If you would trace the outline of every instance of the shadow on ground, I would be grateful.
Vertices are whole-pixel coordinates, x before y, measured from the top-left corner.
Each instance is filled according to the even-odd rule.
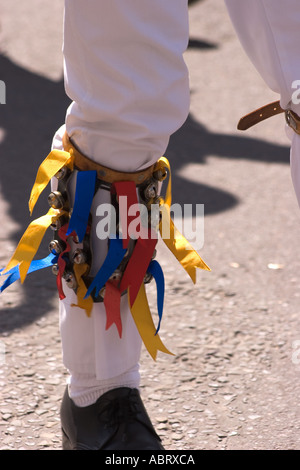
[[[1,161],[0,180],[2,195],[9,205],[9,216],[21,228],[12,235],[15,246],[30,221],[27,203],[30,191],[38,166],[49,152],[53,135],[63,122],[69,101],[64,92],[63,80],[55,82],[21,68],[4,56],[0,56],[1,79],[6,83],[6,105],[0,106],[0,128],[4,133],[0,148]],[[179,174],[179,170],[188,163],[197,163],[205,166],[207,154],[223,158],[244,159],[266,161],[272,163],[288,163],[288,148],[267,143],[263,141],[232,135],[211,133],[190,115],[182,129],[172,136],[166,155],[172,163],[174,202],[181,203],[204,203],[206,216],[228,210],[239,203],[238,195],[226,192],[216,187],[201,183],[201,171],[197,183],[184,180]],[[45,272],[42,277],[37,273],[32,275],[26,281],[23,304],[17,307],[10,306],[1,310],[0,321],[0,333],[10,332],[17,328],[31,323],[51,310],[51,301],[56,290],[53,275],[49,272]],[[42,197],[35,210],[34,217],[44,214],[48,209],[47,202]],[[191,47],[212,47],[201,41]],[[48,251],[47,244],[42,245],[43,258]],[[0,250],[6,249],[4,244]]]

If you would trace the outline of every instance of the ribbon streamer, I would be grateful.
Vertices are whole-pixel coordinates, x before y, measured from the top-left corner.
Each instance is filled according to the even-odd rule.
[[[105,285],[105,290],[104,303],[106,311],[107,318],[106,329],[107,330],[114,324],[116,325],[120,338],[122,338],[122,325],[120,308],[121,296],[121,292],[117,285],[115,281],[108,281]]]
[[[149,229],[149,238],[147,239],[138,238],[132,254],[126,267],[121,283],[120,290],[123,291],[130,288],[131,298],[130,303],[131,307],[134,303],[138,294],[141,285],[144,281],[144,277],[146,273],[155,249],[157,242],[157,237],[151,237],[151,233]]]
[[[86,294],[85,297],[86,298],[93,293],[94,288],[96,297],[98,296],[100,291],[114,272],[118,267],[122,260],[127,250],[122,246],[122,240],[117,238],[113,239],[112,237],[109,242],[109,247],[107,255],[101,267],[90,285]]]
[[[47,214],[33,221],[28,227],[21,239],[13,256],[4,270],[4,274],[8,272],[12,268],[19,264],[20,275],[21,283],[23,283],[26,277],[30,265],[39,247],[47,229],[61,214],[61,212],[51,208],[50,209]]]
[[[196,283],[196,268],[198,268],[209,271],[211,270],[195,250],[192,247],[186,239],[177,229],[170,217],[169,211],[165,205],[160,208],[161,210],[162,218],[160,224],[160,231],[162,239],[168,248],[173,254],[191,278],[194,284]],[[169,236],[164,236],[166,232]]]
[[[166,245],[183,267],[191,278],[194,284],[196,281],[196,268],[198,268],[209,271],[211,270],[182,234],[178,230],[175,226],[170,214],[170,209],[172,200],[171,191],[171,171],[169,161],[164,157],[159,158],[159,164],[164,165],[169,172],[169,179],[166,192],[165,200],[161,197],[161,204],[160,208],[162,217],[159,225],[159,229],[162,239]]]
[[[138,207],[138,202],[136,186],[133,181],[120,181],[122,182],[117,182],[112,185],[112,192],[115,191],[117,195],[119,204],[120,218],[120,223],[122,231],[123,247],[128,248],[129,241],[130,237],[129,230],[131,222],[136,219],[140,215],[134,214],[129,215],[130,208],[135,205]]]
[[[159,263],[155,260],[152,260],[147,270],[147,272],[151,274],[155,280],[157,288],[157,305],[159,320],[158,324],[155,335],[159,332],[163,313],[164,298],[165,286],[164,276],[163,271]]]
[[[88,317],[90,318],[93,307],[93,301],[91,297],[90,296],[86,298],[85,297],[87,289],[84,282],[82,278],[82,276],[84,276],[88,269],[88,265],[86,264],[74,264],[74,273],[76,278],[77,284],[77,304],[71,304],[71,306],[75,306],[84,309]]]
[[[38,199],[41,193],[49,183],[51,179],[62,167],[67,166],[73,169],[73,156],[68,152],[57,150],[53,150],[46,158],[41,164],[38,170],[35,182],[32,189],[29,201],[29,210],[31,215]]]
[[[149,307],[144,284],[142,284],[139,291],[135,301],[131,307],[130,296],[130,288],[128,294],[128,299],[131,312],[132,315],[140,335],[146,348],[153,359],[156,360],[158,350],[167,354],[174,355],[165,347],[156,331],[151,314]]]
[[[45,258],[40,260],[36,260],[32,261],[28,270],[28,274],[42,269],[47,268],[57,263],[58,257],[56,254],[51,253]],[[19,266],[16,266],[6,273],[9,276],[0,288],[0,292],[2,292],[12,284],[18,280],[20,279],[20,277]],[[2,272],[0,272],[1,276]]]
[[[74,231],[77,235],[80,243],[81,243],[85,235],[92,203],[94,197],[97,173],[96,171],[81,171],[77,173],[76,189],[74,205],[71,217],[69,224],[69,228],[67,234],[70,235]]]
[[[157,234],[152,230],[146,230],[142,228],[140,214],[130,214],[130,209],[135,206],[137,209],[138,205],[137,190],[134,182],[123,181],[114,183],[114,188],[118,196],[121,224],[122,229],[123,247],[127,249],[130,236],[137,239],[132,254],[127,265],[121,281],[120,289],[121,293],[130,287],[131,297],[131,306],[134,303],[150,262],[157,242]],[[142,234],[142,230],[146,231],[141,238],[140,234],[130,233],[130,225],[135,219],[135,225],[139,227]]]

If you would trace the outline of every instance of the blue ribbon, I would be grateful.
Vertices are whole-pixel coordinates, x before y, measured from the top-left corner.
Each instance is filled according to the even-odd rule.
[[[94,197],[97,173],[96,171],[79,171],[77,175],[76,188],[75,198],[74,205],[70,221],[68,230],[67,235],[68,237],[74,230],[77,235],[80,243],[82,241],[86,232],[88,221],[92,203]]]
[[[155,280],[157,288],[157,304],[159,320],[158,326],[156,331],[156,335],[159,331],[163,313],[164,298],[165,286],[164,276],[163,271],[160,265],[156,260],[152,260],[149,265],[147,271],[147,272],[151,274]]]
[[[49,267],[57,263],[58,259],[58,255],[54,253],[50,253],[46,258],[40,260],[36,260],[32,261],[28,270],[28,274],[29,274],[35,271]],[[4,274],[9,276],[0,288],[0,293],[2,292],[8,287],[15,282],[20,279],[19,266],[16,266],[6,273]],[[3,270],[4,269],[0,270],[0,275]]]
[[[101,267],[90,286],[84,298],[87,298],[93,292],[94,288],[96,297],[98,296],[100,291],[104,286],[108,280],[120,264],[127,250],[123,248],[122,239],[117,238],[113,239],[114,238],[110,239],[108,252],[106,257]]]

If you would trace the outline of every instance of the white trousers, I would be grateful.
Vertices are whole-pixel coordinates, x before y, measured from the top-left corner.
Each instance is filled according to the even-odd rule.
[[[90,0],[65,0],[64,37],[63,51],[64,55],[65,89],[72,102],[66,114],[65,124],[55,133],[53,148],[62,149],[62,136],[65,130],[83,154],[103,165],[121,171],[135,171],[149,166],[154,163],[164,154],[170,137],[183,123],[187,117],[189,109],[189,87],[188,72],[183,57],[189,39],[187,0]],[[123,332],[121,340],[114,325],[109,330],[105,330],[106,316],[103,304],[95,304],[90,318],[80,309],[71,305],[75,303],[74,292],[64,288],[66,298],[60,302],[60,322],[64,365],[70,370],[70,395],[84,405],[107,388],[131,384],[137,386],[139,379],[138,369],[141,347],[141,340],[129,310],[126,296],[122,297],[121,311]],[[97,273],[107,249],[93,236],[94,259],[98,262],[92,268]],[[106,202],[107,192],[99,190],[95,198],[92,209],[94,223],[93,232],[97,223],[96,208],[101,202]]]
[[[242,45],[250,59],[266,83],[272,90],[280,95],[281,105],[284,109],[290,108],[300,116],[300,93],[296,91],[300,89],[300,4],[299,0],[225,0],[232,21]],[[288,129],[288,134],[291,140],[291,174],[299,206],[300,204],[300,136]]]
[[[65,127],[59,129],[54,139],[53,148],[61,149],[61,138],[66,126],[68,133],[82,152],[97,162],[121,171],[132,171],[144,168],[155,162],[165,151],[170,135],[178,129],[186,119],[189,108],[189,93],[188,72],[182,56],[188,42],[188,8],[186,0],[87,0],[65,0],[64,47],[66,93],[73,101],[66,114]],[[269,86],[280,94],[282,107],[290,106],[299,114],[299,105],[291,103],[294,81],[300,78],[300,65],[298,48],[300,43],[300,0],[226,0],[227,7],[243,47]],[[141,343],[124,298],[122,310],[123,326],[123,336],[120,340],[115,329],[105,330],[105,314],[103,305],[95,304],[91,318],[87,318],[81,310],[71,306],[74,294],[69,294],[65,300],[60,302],[62,344],[64,361],[75,383],[77,377],[89,377],[99,381],[112,380],[130,370],[135,370],[140,356]],[[292,173],[297,195],[300,201],[300,169],[297,162],[300,157],[300,136],[292,135]],[[96,200],[93,211],[100,201]],[[101,246],[98,253],[101,260]]]
[[[65,0],[64,50],[65,64],[65,84],[67,93],[73,102],[66,116],[66,125],[68,133],[74,140],[83,153],[96,161],[119,171],[136,171],[156,162],[165,151],[171,134],[178,129],[187,117],[189,109],[189,93],[188,72],[182,56],[188,44],[188,17],[187,0],[86,0],[83,5],[82,0]]]

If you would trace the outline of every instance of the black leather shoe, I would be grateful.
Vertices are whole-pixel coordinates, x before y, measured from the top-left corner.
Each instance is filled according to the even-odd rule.
[[[63,450],[164,450],[159,437],[155,431],[143,404],[138,390],[125,387],[111,390],[100,397],[95,404],[87,407],[77,407],[70,398],[66,388],[61,407],[61,422],[63,438]]]

